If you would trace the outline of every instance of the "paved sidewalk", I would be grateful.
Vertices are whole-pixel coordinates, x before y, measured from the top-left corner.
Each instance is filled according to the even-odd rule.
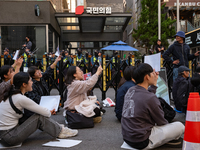
[[[95,124],[95,128],[85,129],[79,129],[79,134],[75,137],[69,139],[82,140],[82,142],[78,145],[67,149],[74,150],[123,150],[120,148],[123,142],[122,136],[121,133],[121,125],[116,118],[114,113],[114,109],[113,107],[111,108],[104,108],[106,109],[106,113],[102,116],[103,118],[101,123]],[[45,133],[38,130],[33,134],[23,143],[22,147],[18,148],[14,148],[17,150],[56,150],[64,149],[62,148],[48,147],[44,147],[41,145],[49,141],[54,140],[52,137]],[[60,123],[64,124],[64,118],[62,115],[63,109],[61,109],[60,112],[53,116],[51,117]],[[181,150],[181,148],[171,148],[164,146],[158,148],[155,150]],[[113,89],[109,89],[106,95],[112,99],[114,99],[114,91]],[[175,120],[180,120],[184,123],[184,117],[186,117],[182,114],[177,114]],[[101,99],[101,94],[99,90],[95,89],[93,94],[97,95],[98,99]],[[52,91],[51,95],[53,95],[57,94],[57,91]]]

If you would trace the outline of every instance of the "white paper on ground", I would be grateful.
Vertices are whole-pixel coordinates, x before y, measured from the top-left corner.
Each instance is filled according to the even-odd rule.
[[[121,148],[125,149],[134,150],[138,150],[136,149],[135,149],[130,146],[125,142],[124,142],[121,147]]]
[[[160,63],[161,53],[156,53],[158,54],[148,55],[150,56],[145,56],[144,61],[144,63],[146,63],[150,65],[151,65],[152,68],[155,69],[156,72],[160,71]]]
[[[42,96],[40,102],[40,104],[39,105],[48,109],[51,110],[55,109],[56,112],[58,109],[58,108],[60,101],[60,95],[55,95],[57,96]]]
[[[43,146],[58,147],[67,147],[67,148],[75,146],[81,143],[83,141],[81,140],[77,140],[63,139],[56,139],[59,141],[51,141],[47,143],[43,144]]]
[[[1,140],[0,142],[0,149],[5,149],[12,148],[21,147],[22,145],[22,143],[18,145],[12,146],[8,146],[1,143]]]
[[[18,58],[19,52],[21,50],[17,50],[13,58],[13,60],[17,60],[17,56]]]

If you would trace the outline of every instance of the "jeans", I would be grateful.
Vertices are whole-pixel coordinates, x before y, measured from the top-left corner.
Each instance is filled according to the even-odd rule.
[[[178,76],[178,68],[173,68],[173,82]]]
[[[38,129],[44,131],[50,135],[55,138],[59,135],[62,129],[62,128],[57,122],[50,118],[46,117],[36,114],[34,114],[29,118],[22,124],[15,127],[9,130],[0,131],[1,140],[5,143],[9,145],[16,145],[21,143],[26,139],[33,133]]]

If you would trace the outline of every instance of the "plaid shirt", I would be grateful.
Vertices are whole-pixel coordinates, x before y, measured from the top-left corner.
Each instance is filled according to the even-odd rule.
[[[7,82],[4,81],[0,83],[0,90],[1,88],[0,93],[0,103],[2,101],[4,96],[4,92],[10,89],[11,88],[11,84],[10,81],[12,80],[8,80]]]

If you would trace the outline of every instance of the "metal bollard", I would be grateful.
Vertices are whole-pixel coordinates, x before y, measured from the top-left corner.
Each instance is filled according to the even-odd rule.
[[[131,58],[132,56],[132,66],[135,66],[135,58],[134,57],[136,56],[132,55]]]
[[[102,79],[103,85],[102,83],[103,87],[102,96],[102,100],[106,99],[106,55],[103,55],[103,62],[102,60],[103,68],[103,81]]]
[[[47,66],[46,57],[44,54],[43,57],[43,72],[47,71],[46,70],[46,64]]]

